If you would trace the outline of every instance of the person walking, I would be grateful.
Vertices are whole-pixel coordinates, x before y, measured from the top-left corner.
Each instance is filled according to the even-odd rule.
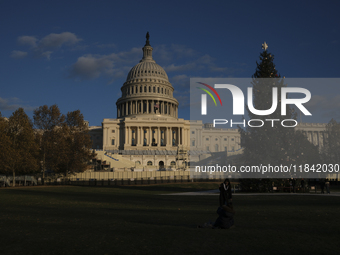
[[[321,194],[324,194],[325,180],[324,179],[320,179],[320,182]]]
[[[228,206],[228,202],[232,202],[232,198],[231,185],[229,180],[227,177],[224,182],[220,184],[219,191],[220,191],[219,200],[220,208],[223,204],[224,205]]]
[[[330,183],[328,179],[327,178],[325,183],[327,194],[330,194]]]
[[[293,193],[295,193],[296,180],[293,178],[292,179],[292,183]]]
[[[305,191],[305,182],[303,178],[301,181],[301,187],[303,194]]]

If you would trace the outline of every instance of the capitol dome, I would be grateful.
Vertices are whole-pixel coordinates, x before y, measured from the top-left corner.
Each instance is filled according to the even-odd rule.
[[[142,48],[143,52],[143,57],[140,62],[131,69],[127,76],[126,81],[121,88],[122,94],[121,98],[118,99],[116,103],[117,107],[117,118],[139,115],[154,115],[178,118],[178,101],[173,96],[174,89],[169,81],[168,77],[164,69],[155,62],[152,57],[152,48],[149,41],[149,33],[146,34],[146,45]]]
[[[157,64],[156,64],[154,60],[150,61],[144,61],[143,58],[140,62],[131,69],[127,77],[126,82],[132,81],[135,79],[142,78],[152,78],[161,79],[165,81],[169,82],[168,77],[166,73],[162,67]]]

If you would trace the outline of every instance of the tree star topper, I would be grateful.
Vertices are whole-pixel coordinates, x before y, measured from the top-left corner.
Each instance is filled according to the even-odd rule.
[[[265,41],[262,45],[262,49],[264,49],[266,51],[268,47],[268,46]]]

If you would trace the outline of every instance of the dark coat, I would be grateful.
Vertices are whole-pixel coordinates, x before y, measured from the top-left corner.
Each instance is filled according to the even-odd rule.
[[[220,206],[225,205],[227,204],[228,200],[232,198],[231,185],[224,185],[224,183],[221,183],[219,189],[220,193],[219,198],[219,202]]]

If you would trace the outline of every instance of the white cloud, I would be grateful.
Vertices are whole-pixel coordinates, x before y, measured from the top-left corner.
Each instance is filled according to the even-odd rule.
[[[206,54],[204,55],[203,56],[199,58],[199,62],[203,64],[210,64],[214,62],[212,61],[216,60],[210,56],[211,55]]]
[[[234,68],[222,67],[216,64],[216,59],[207,54],[202,54],[193,49],[189,48],[184,45],[179,45],[173,44],[170,46],[162,45],[155,47],[155,58],[163,66],[166,72],[183,72],[203,70],[211,72],[219,73],[223,75],[229,75],[238,71]],[[185,59],[185,63],[183,63],[183,59]],[[182,64],[176,64],[180,62]]]
[[[190,77],[184,74],[180,74],[182,75],[177,75],[173,77],[172,76],[172,81],[175,82],[183,83],[181,82],[191,81],[189,80],[190,78]]]
[[[82,78],[83,79],[91,79],[95,78],[99,76],[103,73],[108,72],[113,69],[113,62],[108,59],[107,56],[98,57],[90,55],[86,55],[88,56],[83,56],[78,58],[77,62],[73,65],[71,72],[71,76],[78,76]]]
[[[111,83],[114,79],[114,78],[126,76],[132,65],[136,64],[140,58],[141,54],[141,50],[137,48],[132,48],[131,50],[126,52],[114,53],[107,55],[95,55],[89,54],[78,58],[77,62],[73,64],[71,68],[69,77],[74,78],[79,78],[82,80],[94,79],[102,75],[112,77]]]
[[[32,47],[36,47],[37,39],[36,37],[32,36],[21,36],[18,38],[18,42],[21,44],[25,44],[28,45]]]
[[[14,58],[18,59],[26,57],[28,53],[27,52],[19,51],[13,50],[15,51],[12,51],[11,57]]]
[[[64,45],[73,45],[77,43],[83,39],[78,38],[74,33],[68,32],[64,32],[59,34],[52,33],[44,37],[40,40],[39,40],[34,36],[22,36],[18,37],[18,43],[23,45],[27,45],[30,46],[30,50],[32,51],[34,57],[41,57],[49,59],[54,50],[58,49]]]
[[[0,111],[14,111],[19,108],[21,107],[24,108],[25,111],[32,111],[37,107],[27,106],[23,105],[19,99],[17,98],[11,98],[7,99],[3,98],[0,97]]]
[[[168,46],[166,45],[159,45],[154,48],[153,56],[157,63],[163,67],[167,73],[173,73],[176,77],[170,77],[170,81],[173,82],[175,87],[181,91],[189,88],[189,80],[188,76],[181,76],[186,78],[187,82],[183,83],[176,79],[182,75],[186,74],[193,75],[203,71],[208,75],[210,71],[224,75],[229,75],[235,71],[226,67],[220,67],[215,63],[215,59],[207,54],[203,55],[196,51],[183,45],[173,45]],[[118,77],[123,77],[127,75],[129,70],[142,59],[142,47],[135,47],[128,51],[121,52],[104,55],[90,54],[79,57],[76,62],[71,66],[70,70],[69,77],[73,78],[77,78],[81,80],[92,79],[102,76],[109,76],[111,82]]]
[[[182,45],[173,44],[169,46],[167,45],[157,45],[154,49],[154,54],[157,61],[165,65],[180,59],[185,58],[197,58],[200,54],[193,49],[186,47],[188,46]]]
[[[59,34],[52,33],[46,36],[39,42],[38,47],[44,49],[53,49],[61,47],[63,44],[67,44],[69,45],[74,44],[82,40],[75,35],[75,34],[68,32],[64,32]]]

